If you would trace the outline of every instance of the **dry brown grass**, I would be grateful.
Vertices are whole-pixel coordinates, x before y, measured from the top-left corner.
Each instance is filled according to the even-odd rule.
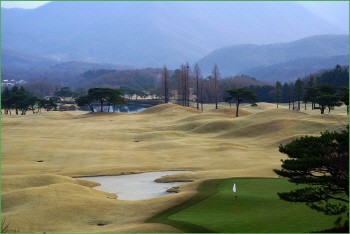
[[[348,117],[342,107],[333,112],[341,115],[320,115],[318,110],[292,111],[284,104],[277,110],[275,104],[259,103],[257,108],[242,104],[241,117],[235,118],[235,108],[229,109],[227,103],[220,103],[219,110],[214,110],[214,105],[205,105],[205,112],[172,104],[162,104],[136,114],[120,113],[91,113],[75,111],[67,112],[46,112],[26,116],[2,115],[1,122],[2,155],[1,160],[2,217],[11,220],[11,226],[18,228],[23,232],[180,232],[176,229],[163,224],[143,224],[144,220],[169,207],[176,205],[195,194],[195,188],[202,180],[216,178],[241,177],[277,177],[271,170],[280,167],[280,159],[286,157],[278,152],[278,145],[287,143],[298,137],[305,135],[317,135],[324,130],[335,130],[343,124],[348,122]],[[95,190],[97,183],[74,179],[74,177],[125,174],[169,170],[190,170],[191,172],[158,178],[158,182],[181,181],[193,181],[179,186],[179,193],[140,201],[126,201],[115,199],[116,195]]]

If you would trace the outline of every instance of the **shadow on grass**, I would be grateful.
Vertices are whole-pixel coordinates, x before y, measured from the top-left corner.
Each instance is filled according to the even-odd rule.
[[[168,217],[178,212],[194,205],[198,203],[219,192],[217,188],[218,184],[227,179],[214,179],[212,180],[208,180],[201,183],[197,188],[198,193],[193,196],[189,199],[178,205],[170,208],[156,215],[145,221],[147,223],[159,223],[166,224],[188,233],[216,233],[216,231],[197,225],[188,222],[172,220],[168,219]]]

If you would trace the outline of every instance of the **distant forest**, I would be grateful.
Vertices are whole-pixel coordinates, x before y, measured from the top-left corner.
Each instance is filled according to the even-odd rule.
[[[164,76],[164,69],[166,69],[170,78],[169,86],[170,92],[170,99],[175,99],[175,90],[178,90],[178,73],[182,73],[183,64],[180,69],[172,70],[167,70],[166,67],[162,68],[134,69],[119,70],[113,69],[93,69],[76,75],[72,74],[62,79],[55,76],[59,73],[45,73],[46,69],[27,70],[12,68],[13,74],[18,74],[18,80],[29,76],[28,83],[24,85],[25,89],[33,92],[35,96],[42,98],[46,96],[53,96],[53,93],[58,91],[63,87],[69,87],[73,91],[83,88],[86,89],[98,87],[112,88],[114,89],[127,88],[126,96],[130,98],[147,98],[146,94],[153,99],[164,99],[164,95],[162,89],[162,80]],[[219,101],[223,101],[227,96],[226,90],[234,88],[244,88],[253,90],[258,97],[258,102],[267,102],[274,103],[275,91],[275,82],[261,81],[249,76],[221,77],[218,72],[218,88],[219,92],[218,97]],[[300,78],[305,86],[309,86],[311,77],[314,81],[314,85],[324,84],[326,83],[334,85],[337,87],[344,86],[349,87],[349,66],[342,66],[337,65],[334,69],[322,70],[318,72]],[[216,97],[212,89],[213,83],[213,77],[211,76],[204,78],[199,73],[201,80],[202,101],[205,103],[214,103]],[[188,76],[188,85],[191,98],[191,102],[196,100],[196,77],[195,70],[192,71],[188,64],[186,64],[186,73]],[[288,102],[289,98],[288,94],[289,90],[297,79],[282,83],[282,98],[281,102]],[[2,79],[6,79],[5,75]]]

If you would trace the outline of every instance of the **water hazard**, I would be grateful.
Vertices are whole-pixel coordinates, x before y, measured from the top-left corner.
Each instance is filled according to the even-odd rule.
[[[114,106],[111,106],[109,107],[106,105],[103,106],[103,111],[107,113],[109,108],[109,112],[119,112],[130,113],[134,113],[142,111],[153,105],[141,105],[133,104],[129,104],[127,105],[116,105],[114,110]],[[83,107],[78,109],[80,111],[91,111],[90,107],[86,105],[86,106]],[[95,112],[100,112],[101,110],[101,105],[97,105],[93,107]]]

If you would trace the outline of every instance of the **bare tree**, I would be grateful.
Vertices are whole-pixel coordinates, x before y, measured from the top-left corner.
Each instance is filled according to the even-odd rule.
[[[200,98],[201,94],[200,96],[200,91],[202,91],[202,89],[200,87],[201,77],[202,79],[201,71],[197,63],[196,64],[194,68],[195,87],[196,94],[197,108],[199,111],[199,104]]]
[[[169,73],[167,68],[164,64],[163,71],[161,79],[161,93],[164,95],[165,103],[167,103],[169,102],[169,98],[170,94],[169,95],[170,89],[170,85],[171,83]]]
[[[177,71],[176,76],[177,95],[178,104],[183,106],[184,104],[183,85],[184,81],[183,80],[184,76],[183,75],[183,63],[180,67],[180,70]]]
[[[185,77],[185,86],[186,102],[186,106],[190,107],[189,106],[190,102],[191,88],[191,72],[192,74],[188,61],[186,64],[185,70],[186,68]]]
[[[185,64],[187,65],[181,65],[180,69],[177,73],[176,78],[177,87],[178,95],[178,101],[180,105],[185,106],[189,106],[190,90],[190,72],[188,63]]]
[[[200,78],[199,85],[199,97],[201,104],[201,111],[203,111],[203,107],[204,93],[204,84],[205,86],[204,79],[202,78]]]
[[[219,84],[220,74],[219,70],[217,66],[217,64],[215,64],[213,70],[212,69],[213,86],[212,88],[215,90],[213,90],[214,92],[214,96],[216,105],[216,109],[218,109],[218,102],[220,93],[219,88]]]

